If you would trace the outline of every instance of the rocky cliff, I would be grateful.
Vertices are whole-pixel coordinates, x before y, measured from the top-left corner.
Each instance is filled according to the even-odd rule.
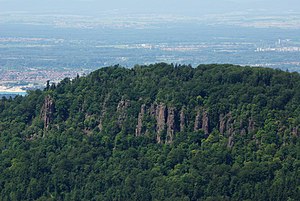
[[[180,112],[180,131],[183,132],[185,131],[186,123],[185,110],[183,106]]]
[[[176,127],[175,118],[175,113],[176,111],[174,107],[170,107],[169,109],[168,107],[167,120],[167,130],[166,143],[171,144],[173,141]]]
[[[49,128],[50,124],[51,123],[53,119],[53,115],[55,110],[55,106],[54,101],[50,95],[49,95],[45,97],[43,105],[40,112],[40,118],[43,120],[44,124],[44,130],[47,130]]]
[[[146,111],[146,106],[144,103],[141,107],[138,117],[138,123],[137,123],[135,135],[137,136],[141,136],[143,132],[143,121]]]
[[[195,118],[194,129],[194,131],[198,131],[198,130],[202,129],[207,136],[209,133],[209,117],[207,111],[203,109],[199,109],[201,110],[198,110]]]
[[[147,132],[144,128],[145,124],[149,123],[144,120],[145,115],[149,115],[151,117],[155,119],[155,124],[154,126],[156,134],[156,139],[157,143],[161,143],[172,144],[177,132],[183,132],[187,131],[186,127],[187,127],[188,118],[184,115],[186,110],[183,106],[179,111],[176,107],[171,106],[167,106],[163,103],[153,103],[148,106],[146,104],[142,104],[140,108],[140,112],[138,114],[136,127],[135,132],[135,136],[142,136]],[[194,126],[194,131],[203,130],[204,134],[209,135],[210,130],[209,123],[209,115],[207,110],[202,109],[197,112],[195,119]]]
[[[156,113],[156,122],[157,120],[156,127],[157,135],[156,140],[157,138],[157,143],[162,143],[162,138],[161,140],[162,134],[164,132],[166,123],[166,113],[167,115],[166,110],[167,112],[166,107],[164,104],[160,104],[157,106]]]
[[[119,127],[121,127],[126,119],[127,115],[127,110],[130,105],[130,101],[122,98],[122,99],[118,104],[117,108],[118,118],[117,123]]]
[[[101,113],[98,127],[101,132],[103,128],[103,118],[104,120],[106,113],[107,115],[107,104],[110,97],[110,94],[108,94],[105,98],[102,105],[101,106]]]

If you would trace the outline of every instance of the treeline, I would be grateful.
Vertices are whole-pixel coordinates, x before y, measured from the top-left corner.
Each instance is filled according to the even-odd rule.
[[[199,65],[196,69],[186,65],[172,65],[161,63],[142,67],[138,65],[131,69],[114,66],[100,69],[85,77],[67,78],[56,85],[48,86],[43,90],[29,91],[26,97],[18,96],[8,99],[4,97],[0,102],[0,200],[151,200],[273,200],[300,200],[300,75],[279,70],[228,65]]]

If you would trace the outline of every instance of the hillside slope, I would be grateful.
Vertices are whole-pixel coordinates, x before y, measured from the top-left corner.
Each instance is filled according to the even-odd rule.
[[[244,67],[229,65],[201,65],[196,68],[189,66],[175,66],[162,63],[148,66],[136,66],[130,70],[117,66],[100,69],[85,77],[78,77],[72,80],[66,78],[57,85],[47,86],[45,90],[30,91],[26,97],[17,96],[13,99],[3,98],[0,103],[0,192],[1,200],[297,200],[300,196],[300,74],[271,69]]]

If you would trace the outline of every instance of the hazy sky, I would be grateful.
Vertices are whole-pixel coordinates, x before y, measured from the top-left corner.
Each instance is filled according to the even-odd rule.
[[[289,11],[293,11],[300,12],[300,0],[150,0],[93,0],[0,0],[0,12],[22,11],[35,12],[61,12],[81,14],[96,14],[104,11],[117,10],[121,13],[149,13],[172,14],[198,15],[212,13],[221,13],[235,11],[258,10],[266,10],[266,12],[275,13]]]

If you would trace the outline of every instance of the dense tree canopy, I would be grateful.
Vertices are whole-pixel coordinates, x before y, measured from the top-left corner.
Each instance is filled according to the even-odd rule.
[[[136,65],[132,70],[116,66],[99,69],[87,76],[73,79],[66,78],[56,85],[49,86],[43,90],[29,91],[25,97],[3,98],[0,103],[0,200],[194,200],[299,200],[300,194],[300,74],[264,68],[243,67],[231,65],[200,65],[196,68],[184,65],[170,65],[161,63],[156,65],[142,66]]]

